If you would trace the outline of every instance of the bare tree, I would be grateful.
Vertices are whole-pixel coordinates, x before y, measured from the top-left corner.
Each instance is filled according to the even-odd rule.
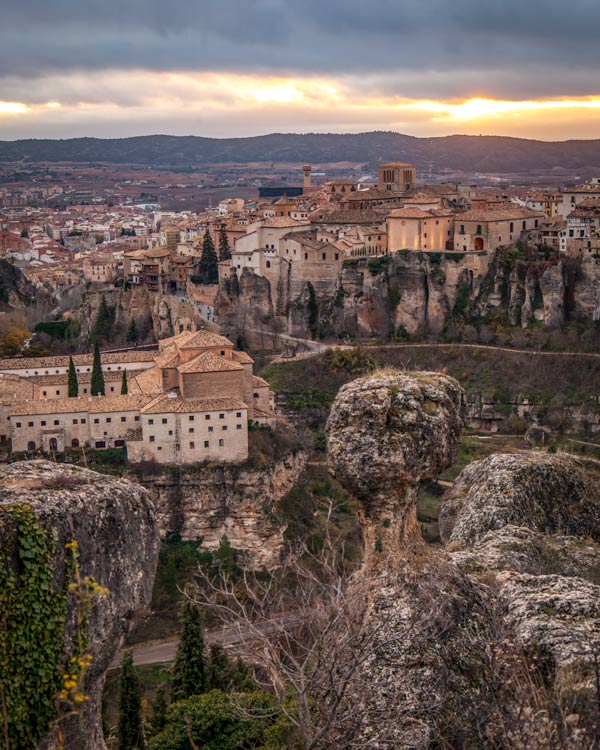
[[[293,729],[302,750],[322,750],[333,747],[370,747],[359,736],[364,716],[356,707],[356,679],[362,665],[372,655],[374,642],[381,644],[386,626],[385,618],[374,625],[367,616],[370,592],[373,582],[359,575],[354,576],[345,563],[343,546],[326,531],[323,548],[316,553],[303,544],[291,553],[282,567],[272,574],[243,571],[242,580],[236,580],[223,573],[214,578],[200,571],[200,592],[195,601],[209,608],[227,628],[235,633],[235,651],[246,661],[256,667],[256,679],[262,687],[275,695],[280,709]]]

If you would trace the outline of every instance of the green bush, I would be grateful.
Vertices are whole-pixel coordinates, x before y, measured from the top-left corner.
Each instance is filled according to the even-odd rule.
[[[385,270],[387,266],[391,260],[391,257],[386,255],[387,256],[372,257],[368,259],[367,265],[368,269],[372,275],[376,275]]]

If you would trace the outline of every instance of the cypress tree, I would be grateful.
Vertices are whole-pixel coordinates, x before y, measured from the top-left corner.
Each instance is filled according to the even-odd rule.
[[[115,318],[115,309],[109,307],[103,294],[92,332],[92,340],[109,340],[110,338],[111,331]]]
[[[197,695],[204,692],[205,686],[204,638],[201,612],[199,606],[186,598],[181,613],[181,634],[173,669],[172,690],[172,699],[176,701],[188,698],[193,695]]]
[[[78,380],[77,375],[72,356],[69,357],[68,378],[68,397],[70,398],[78,396]]]
[[[128,393],[128,387],[126,370],[123,370],[122,376],[121,391],[121,395],[127,395]]]
[[[126,339],[126,343],[134,343],[138,341],[139,336],[136,324],[134,319],[132,318],[127,332]]]
[[[202,252],[198,268],[198,274],[201,284],[206,285],[214,284],[218,283],[218,261],[217,256],[212,238],[207,228],[204,238]]]
[[[151,705],[152,705],[152,716],[150,720],[150,724],[152,728],[152,733],[156,734],[162,730],[165,726],[166,722],[167,703],[166,700],[164,687],[160,686],[157,690]]]
[[[117,733],[119,750],[129,750],[145,748],[142,724],[141,707],[141,694],[138,674],[134,667],[131,652],[127,652],[124,656],[121,669],[119,685],[119,713]]]
[[[231,252],[228,239],[227,234],[224,227],[221,227],[219,238],[219,260],[223,261],[231,259]]]
[[[96,339],[94,346],[93,361],[91,377],[91,395],[105,395],[105,384],[101,366],[101,358],[98,340]]]

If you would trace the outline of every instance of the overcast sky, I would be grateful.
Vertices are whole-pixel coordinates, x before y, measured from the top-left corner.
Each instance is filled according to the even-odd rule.
[[[2,0],[0,35],[0,138],[95,136],[122,136],[163,132],[214,136],[249,135],[273,132],[396,130],[416,135],[480,132],[554,139],[600,137],[600,0],[291,0],[33,0]]]

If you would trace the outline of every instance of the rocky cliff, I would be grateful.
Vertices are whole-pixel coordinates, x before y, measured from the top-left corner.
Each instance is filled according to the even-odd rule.
[[[229,334],[245,338],[255,350],[279,350],[286,344],[275,335],[282,333],[302,338],[376,337],[380,338],[436,336],[444,331],[454,338],[491,343],[503,328],[516,326],[524,329],[555,328],[567,322],[577,321],[588,327],[600,316],[600,261],[529,257],[515,248],[503,248],[494,256],[401,251],[394,256],[375,259],[349,259],[333,282],[316,287],[302,282],[301,272],[282,264],[281,278],[273,282],[244,269],[241,276],[223,280],[220,287],[218,307],[219,319]],[[302,292],[293,296],[292,288]]]
[[[128,481],[112,479],[81,468],[42,461],[13,463],[0,470],[0,536],[2,551],[0,599],[3,622],[0,633],[2,659],[0,684],[11,748],[59,748],[58,731],[62,731],[63,749],[103,750],[100,705],[105,673],[128,628],[128,623],[135,610],[149,603],[158,552],[158,538],[154,509],[146,491]]]
[[[341,389],[328,421],[330,470],[358,498],[366,548],[364,565],[353,586],[369,584],[364,620],[373,633],[366,656],[349,690],[350,699],[359,705],[365,716],[359,731],[362,744],[419,749],[438,747],[546,748],[560,735],[562,748],[592,748],[598,719],[595,665],[600,644],[600,602],[599,487],[572,458],[538,453],[495,456],[469,466],[458,479],[444,507],[440,525],[450,553],[424,546],[414,520],[415,484],[443,469],[457,448],[464,396],[457,382],[439,373],[385,373],[356,380]]]
[[[158,525],[164,537],[177,532],[183,539],[202,539],[203,548],[217,549],[221,539],[226,535],[232,547],[239,551],[245,564],[250,567],[271,567],[278,562],[285,530],[277,516],[277,504],[295,485],[305,465],[306,457],[305,452],[290,452],[265,466],[257,467],[249,463],[241,465],[211,465],[144,469],[140,481],[149,492],[156,505]]]

